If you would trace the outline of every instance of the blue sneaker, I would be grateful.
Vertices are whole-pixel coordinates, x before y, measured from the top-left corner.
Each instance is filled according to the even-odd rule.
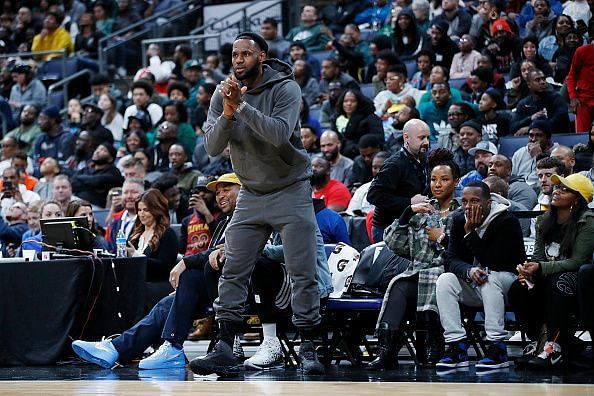
[[[185,356],[183,350],[174,347],[169,341],[165,341],[155,353],[139,362],[139,369],[151,370],[158,369],[167,369],[185,367]]]
[[[493,341],[489,343],[484,359],[483,358],[477,362],[476,367],[478,369],[497,369],[509,367],[509,363],[507,353],[507,347],[505,343],[501,341]]]
[[[448,369],[464,367],[468,367],[469,365],[468,356],[467,352],[468,346],[466,340],[462,340],[455,342],[449,343],[443,358],[436,364],[436,369]]]
[[[75,340],[72,344],[72,349],[82,360],[99,365],[104,368],[111,369],[115,364],[119,356],[118,352],[113,345],[110,340],[104,340],[100,342],[88,342],[79,340]]]

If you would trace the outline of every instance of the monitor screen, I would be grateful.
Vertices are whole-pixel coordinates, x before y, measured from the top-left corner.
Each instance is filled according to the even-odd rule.
[[[92,247],[94,238],[88,227],[88,222],[86,217],[64,217],[62,218],[42,219],[40,222],[43,242],[48,245],[53,246],[57,249],[75,249],[87,251],[92,251]]]

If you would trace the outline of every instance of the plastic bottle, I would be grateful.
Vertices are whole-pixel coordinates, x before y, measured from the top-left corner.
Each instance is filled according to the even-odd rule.
[[[126,246],[127,240],[123,227],[119,229],[119,231],[116,238],[116,255],[118,258],[121,257],[127,257],[127,251]]]

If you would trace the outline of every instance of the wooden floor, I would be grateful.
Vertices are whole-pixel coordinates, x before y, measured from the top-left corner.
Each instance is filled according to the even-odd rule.
[[[413,395],[459,396],[464,395],[482,396],[501,395],[548,395],[563,396],[594,395],[594,386],[578,385],[544,384],[440,383],[372,383],[350,382],[300,382],[256,381],[234,382],[198,381],[181,382],[167,381],[141,382],[137,381],[1,381],[0,386],[0,395],[42,395],[46,396],[83,395],[109,395],[113,394],[128,395],[188,395],[207,394],[211,396],[218,395],[254,395],[299,396],[343,395],[374,396],[390,394]]]

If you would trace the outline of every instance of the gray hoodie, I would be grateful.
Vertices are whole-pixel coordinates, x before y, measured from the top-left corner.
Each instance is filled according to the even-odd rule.
[[[233,119],[229,120],[224,117],[222,99],[219,86],[212,97],[207,120],[204,126],[206,152],[213,157],[220,154],[229,143],[233,168],[242,183],[243,188],[253,193],[264,194],[280,190],[298,181],[308,180],[311,175],[311,167],[308,155],[303,148],[300,138],[300,124],[299,120],[301,93],[299,85],[295,82],[290,65],[275,59],[269,59],[263,63],[263,77],[257,86],[247,91],[242,99],[247,103],[240,113],[235,113]]]

